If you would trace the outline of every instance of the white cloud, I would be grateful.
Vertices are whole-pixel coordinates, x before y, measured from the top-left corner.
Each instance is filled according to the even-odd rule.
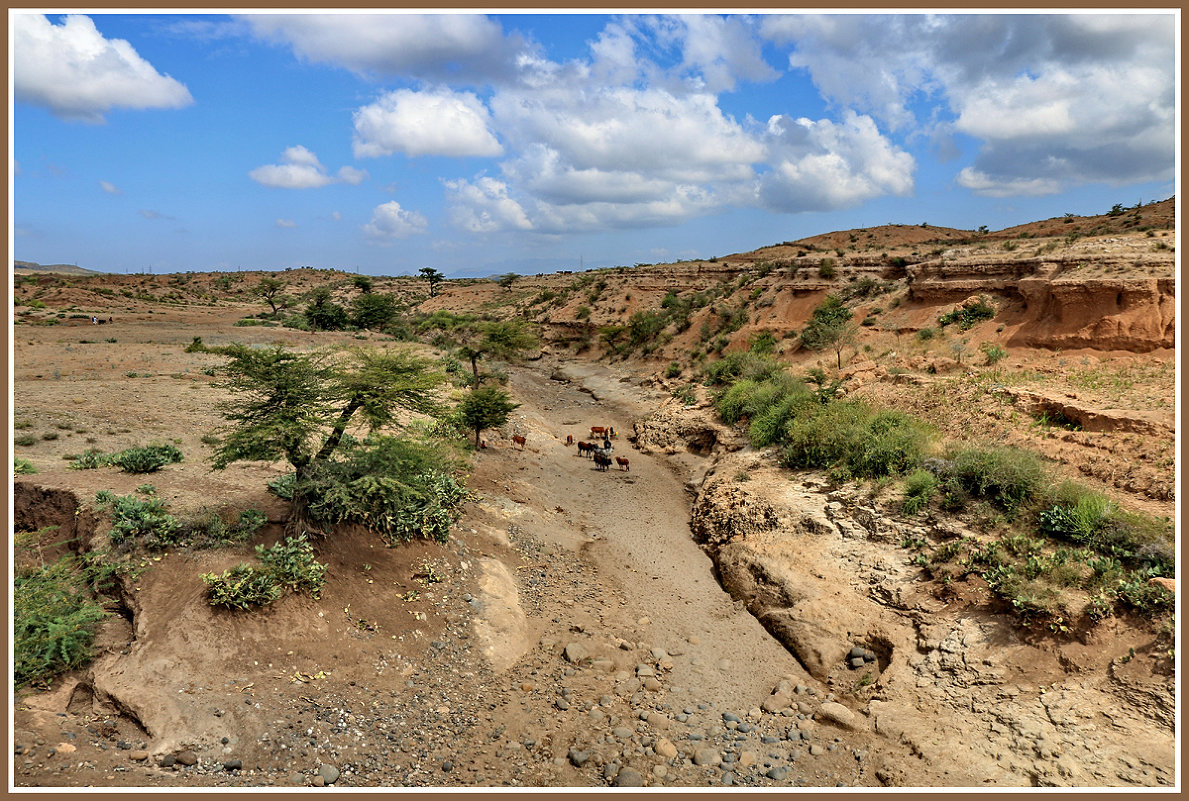
[[[767,81],[776,78],[779,74],[763,58],[755,27],[755,18],[743,15],[722,16],[711,14],[683,14],[685,15],[647,18],[649,27],[662,44],[672,44],[681,49],[681,62],[677,69],[678,73],[692,79],[696,88],[714,92],[733,90],[740,80]]]
[[[357,157],[376,157],[401,152],[409,156],[435,155],[457,157],[479,156],[488,157],[502,154],[503,148],[489,129],[490,116],[488,110],[474,94],[440,89],[420,92],[402,89],[387,93],[374,103],[359,109],[354,116],[354,152]]]
[[[161,75],[124,40],[104,38],[88,16],[67,15],[61,25],[54,25],[45,15],[16,13],[9,17],[13,25],[13,83],[16,100],[46,107],[59,118],[96,123],[104,122],[104,113],[114,109],[183,108],[194,100],[185,86],[167,75]]]
[[[993,197],[1034,196],[1057,193],[1060,189],[1059,183],[1050,179],[1038,178],[1020,178],[998,179],[967,166],[961,170],[955,179],[958,184],[973,191],[978,194]]]
[[[290,220],[282,218],[278,218],[275,223],[276,227],[292,229],[298,227],[295,221]]]
[[[101,189],[106,193],[114,195],[119,195],[123,193],[113,184],[104,180],[100,180],[99,183]]]
[[[910,154],[897,148],[881,134],[870,117],[848,112],[840,123],[824,120],[795,119],[777,115],[769,120],[766,136],[770,151],[768,159],[772,169],[762,176],[758,184],[758,198],[762,205],[775,211],[790,212],[847,208],[884,195],[908,196],[913,190],[915,162]]]
[[[347,166],[340,168],[336,177],[329,175],[314,153],[303,146],[298,145],[284,149],[281,164],[265,165],[251,170],[248,174],[251,179],[265,186],[289,189],[317,188],[338,182],[357,185],[367,178],[367,172]]]
[[[341,212],[337,211],[332,212],[330,216],[332,220],[336,221],[340,221],[344,218]]]
[[[450,204],[450,213],[453,224],[462,229],[474,233],[484,233],[507,229],[527,231],[533,227],[521,205],[509,196],[509,189],[506,183],[487,177],[480,177],[473,182],[460,180],[446,182]]]
[[[380,242],[406,238],[412,235],[425,233],[428,227],[427,219],[420,212],[404,210],[397,201],[390,201],[376,207],[369,223],[363,226],[363,230],[371,238]]]
[[[1167,179],[1173,174],[1175,145],[1175,16],[1170,12],[1140,14],[966,15],[845,15],[770,17],[761,28],[770,40],[794,45],[789,65],[808,70],[816,86],[830,102],[873,114],[894,127],[918,126],[913,107],[950,117],[942,126],[982,141],[973,165],[964,170],[957,183],[983,193],[1048,192],[1091,181],[1118,183]]]
[[[433,15],[392,13],[388,14],[277,14],[249,15],[242,18],[262,37],[290,45],[296,54],[312,61],[335,64],[362,74],[399,75],[412,78],[488,81],[513,73],[516,56],[524,46],[519,36],[505,37],[499,23],[487,17],[473,14],[449,14]]]

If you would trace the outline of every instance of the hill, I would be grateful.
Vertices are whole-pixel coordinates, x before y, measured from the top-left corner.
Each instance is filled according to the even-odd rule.
[[[43,273],[49,273],[78,276],[89,275],[101,275],[101,272],[66,264],[43,265],[33,262],[14,260],[13,265],[14,273],[20,275]]]

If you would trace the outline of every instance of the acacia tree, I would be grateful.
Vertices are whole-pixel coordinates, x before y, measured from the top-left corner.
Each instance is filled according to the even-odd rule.
[[[829,347],[835,348],[839,370],[841,367],[841,354],[844,347],[851,344],[857,339],[859,329],[850,322],[854,314],[845,307],[841,299],[830,293],[812,313],[810,320],[801,335],[801,342],[811,349],[819,350]]]
[[[520,405],[512,402],[509,394],[498,387],[491,386],[474,389],[461,400],[456,410],[459,418],[466,427],[475,432],[475,447],[479,449],[482,430],[503,425],[507,421],[508,415]]]
[[[419,270],[420,277],[426,279],[429,284],[430,297],[436,296],[436,285],[446,278],[443,274],[434,268],[426,266]]]
[[[494,358],[508,360],[517,359],[530,349],[537,345],[537,338],[521,320],[506,320],[475,324],[466,335],[467,340],[458,350],[458,355],[471,361],[473,376],[473,387],[477,388],[480,382],[477,362],[482,358]]]
[[[252,289],[253,294],[260,296],[270,305],[274,316],[278,313],[279,308],[283,307],[285,299],[282,293],[288,284],[284,281],[275,277],[264,276]]]
[[[433,414],[440,412],[435,389],[446,380],[443,374],[430,369],[431,362],[401,350],[352,349],[299,354],[277,346],[259,349],[236,344],[222,350],[232,358],[226,369],[229,378],[223,385],[232,395],[220,408],[228,424],[217,432],[213,467],[220,470],[235,462],[286,460],[295,470],[294,488],[286,531],[295,535],[312,526],[308,513],[313,475],[328,465],[356,417],[371,431],[397,425],[397,414],[402,410]]]

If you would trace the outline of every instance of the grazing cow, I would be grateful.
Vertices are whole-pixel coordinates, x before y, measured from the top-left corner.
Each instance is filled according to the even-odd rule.
[[[626,470],[630,470],[629,459],[625,457],[615,457],[616,463],[621,467]]]
[[[611,463],[611,458],[596,450],[594,454],[594,460],[599,470],[606,471]]]
[[[574,444],[574,439],[572,435],[567,435],[566,441],[566,445],[568,446]]]
[[[594,444],[583,441],[579,441],[577,444],[577,449],[578,455],[583,456],[594,451]]]
[[[591,437],[601,437],[605,436],[607,432],[607,428],[600,426],[595,427],[590,427]]]
[[[515,444],[519,445],[522,450],[526,443],[526,437],[519,435],[514,435],[512,439]]]

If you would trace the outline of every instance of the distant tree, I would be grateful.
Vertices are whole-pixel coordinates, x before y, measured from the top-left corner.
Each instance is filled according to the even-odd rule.
[[[858,340],[861,328],[852,320],[848,320],[840,325],[830,345],[836,353],[838,370],[842,369],[842,353],[845,348],[855,346]]]
[[[471,361],[473,376],[473,386],[477,388],[480,382],[479,378],[478,361],[483,358],[493,358],[505,360],[516,360],[526,351],[536,346],[538,339],[521,320],[505,320],[477,324],[463,335],[468,339],[458,350],[458,355]]]
[[[510,288],[513,284],[520,276],[515,273],[510,272],[502,275],[497,278],[497,282],[499,286],[506,289]]]
[[[446,278],[441,272],[431,267],[426,266],[420,269],[419,276],[424,279],[429,283],[430,297],[436,296],[436,285]]]
[[[977,231],[980,235],[985,235],[989,233],[988,226],[984,225],[980,225]]]
[[[851,320],[853,313],[845,307],[839,297],[829,293],[824,300],[812,313],[809,321],[801,335],[802,344],[811,349],[818,350],[832,346],[842,333],[847,322]]]
[[[265,276],[251,289],[252,293],[259,296],[269,304],[274,316],[278,313],[279,308],[283,308],[285,299],[282,292],[288,286],[287,282],[277,278]]]
[[[397,298],[391,294],[366,292],[355,297],[351,304],[351,323],[359,328],[373,330],[380,330],[391,321],[397,314]]]
[[[307,305],[304,314],[311,328],[315,330],[340,330],[346,327],[349,321],[348,313],[342,306],[332,300],[330,288],[324,287],[317,287],[309,293]]]
[[[314,475],[325,470],[357,414],[371,431],[398,425],[397,415],[400,409],[436,415],[440,411],[435,389],[446,380],[443,374],[430,369],[431,362],[400,350],[355,349],[301,354],[276,346],[261,349],[238,345],[222,349],[230,358],[225,385],[231,397],[219,407],[228,424],[217,433],[212,465],[217,470],[236,462],[286,460],[296,472],[287,531],[300,535],[310,524],[309,513]]]
[[[353,276],[352,282],[354,287],[358,289],[364,294],[372,292],[373,284],[372,280],[368,276],[360,275]]]
[[[481,432],[486,429],[501,426],[507,421],[508,415],[520,405],[513,403],[508,393],[495,385],[471,390],[458,405],[457,414],[466,428],[475,432],[475,447],[479,448],[481,440]]]

